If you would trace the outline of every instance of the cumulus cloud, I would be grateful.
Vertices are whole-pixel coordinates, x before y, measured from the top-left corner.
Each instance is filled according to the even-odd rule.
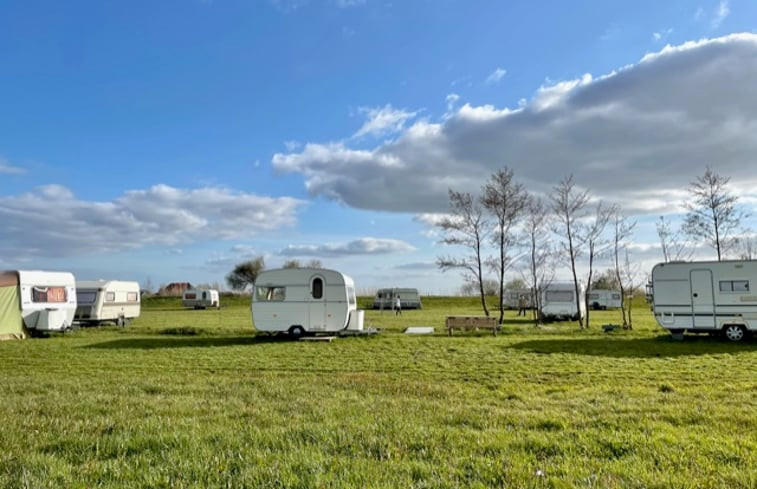
[[[507,72],[505,69],[498,67],[486,78],[485,82],[487,85],[491,85],[499,83],[506,74]]]
[[[304,256],[329,257],[359,255],[374,255],[413,251],[415,248],[409,244],[400,240],[366,237],[349,242],[318,245],[291,245],[280,251],[279,255],[286,256]]]
[[[421,213],[439,213],[448,210],[448,189],[477,192],[491,173],[507,164],[530,191],[546,193],[565,175],[570,174],[597,197],[620,203],[630,212],[651,213],[673,205],[672,199],[709,166],[747,188],[757,186],[757,177],[752,170],[757,149],[757,94],[752,81],[757,78],[757,34],[734,34],[725,37],[670,46],[613,72],[557,82],[539,88],[531,99],[514,109],[466,104],[439,121],[417,120],[391,141],[358,150],[350,148],[347,143],[308,143],[301,151],[275,154],[271,162],[278,171],[302,173],[309,193],[337,200],[355,208]]]
[[[177,244],[210,239],[232,239],[254,235],[294,225],[296,221],[295,212],[304,203],[291,197],[273,198],[244,193],[222,188],[181,189],[163,185],[156,185],[147,189],[129,191],[110,202],[95,202],[78,199],[68,188],[58,185],[47,185],[24,194],[12,196],[0,196],[0,228],[5,230],[4,239],[0,240],[0,254],[7,256],[58,257],[133,249],[149,245],[164,245],[172,249],[178,249]]]
[[[711,25],[714,29],[720,27],[723,22],[730,14],[730,8],[728,0],[721,0],[719,3],[711,21]]]
[[[412,112],[401,109],[394,109],[391,105],[387,105],[381,108],[360,108],[359,111],[367,116],[367,120],[359,130],[355,133],[354,137],[357,138],[370,135],[376,137],[401,131],[408,120],[416,116],[418,112]]]
[[[15,166],[11,165],[5,158],[0,157],[0,175],[4,174],[7,175],[14,175],[21,174],[25,173],[25,169]]]

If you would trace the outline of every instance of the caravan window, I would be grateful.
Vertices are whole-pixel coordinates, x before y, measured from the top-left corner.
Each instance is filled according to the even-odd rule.
[[[349,287],[347,290],[348,301],[349,305],[356,305],[356,297],[355,292],[353,288]]]
[[[138,293],[136,292],[128,292],[127,295],[127,301],[130,302],[138,302]]]
[[[115,300],[115,292],[107,292],[106,294],[105,301],[108,302],[114,302]]]
[[[65,287],[32,287],[32,301],[36,303],[63,303],[67,301],[67,292]]]
[[[318,277],[312,280],[312,297],[315,299],[321,299],[323,296],[323,280]]]
[[[547,290],[545,296],[547,302],[573,302],[573,292],[571,291]]]
[[[77,304],[91,304],[95,302],[96,297],[97,293],[93,291],[77,291]]]
[[[719,281],[719,288],[721,292],[749,292],[749,281],[745,280],[735,280],[731,281]]]
[[[261,302],[272,301],[285,301],[285,287],[277,286],[257,286],[256,289],[256,300]]]

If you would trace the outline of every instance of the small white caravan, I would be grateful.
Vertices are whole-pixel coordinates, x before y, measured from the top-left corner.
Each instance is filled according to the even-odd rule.
[[[72,328],[76,306],[76,297],[75,280],[73,274],[67,272],[33,271],[20,270],[15,272],[18,277],[18,288],[20,299],[20,310],[24,325],[30,332],[57,331],[63,331]]]
[[[621,293],[615,290],[597,289],[590,289],[586,295],[588,306],[595,310],[618,309],[622,307],[621,300]]]
[[[522,295],[526,299],[526,308],[530,309],[534,308],[534,298],[532,288],[523,288],[521,289],[505,289],[504,294],[504,306],[508,309],[519,309],[519,300]]]
[[[76,321],[84,325],[97,325],[107,322],[112,322],[119,326],[124,326],[133,319],[139,317],[141,311],[140,292],[139,282],[131,281],[105,280],[97,280],[93,281],[76,281],[77,307],[75,317]]]
[[[585,316],[585,302],[583,299],[583,289],[579,285],[579,296],[582,300],[578,301],[581,307],[577,310],[577,304],[574,284],[571,282],[557,282],[547,285],[542,292],[542,301],[540,315],[544,320],[576,320]]]
[[[287,332],[295,338],[307,333],[332,333],[342,331],[363,331],[363,310],[357,310],[354,282],[351,278],[337,271],[318,268],[287,268],[264,271],[259,274],[254,287],[251,310],[254,327],[260,332]]]
[[[189,289],[183,292],[182,303],[185,308],[203,309],[215,307],[216,308],[220,308],[219,290],[211,289]]]
[[[722,332],[730,341],[739,341],[757,328],[757,261],[727,261],[673,262],[657,264],[653,267],[651,289],[654,315],[658,324],[676,336],[687,332],[699,333],[704,332]]]
[[[392,309],[394,306],[394,301],[395,297],[400,296],[401,309],[422,309],[422,304],[418,289],[414,288],[382,288],[377,291],[374,297],[373,305],[373,309]]]

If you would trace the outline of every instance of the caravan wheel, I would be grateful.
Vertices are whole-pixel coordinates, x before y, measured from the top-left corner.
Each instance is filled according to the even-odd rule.
[[[727,325],[722,329],[727,339],[734,342],[738,342],[744,339],[746,335],[745,328],[741,325]]]
[[[289,328],[288,332],[291,338],[296,339],[298,339],[304,335],[305,331],[303,327],[298,325]]]

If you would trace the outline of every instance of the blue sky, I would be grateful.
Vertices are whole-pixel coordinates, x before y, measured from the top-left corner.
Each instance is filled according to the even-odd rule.
[[[637,260],[646,267],[661,258],[653,223],[660,215],[679,218],[686,186],[708,166],[729,177],[748,210],[756,203],[757,107],[757,3],[750,0],[520,2],[435,0],[394,2],[366,0],[190,0],[134,2],[6,0],[0,4],[0,268],[69,269],[80,279],[115,278],[160,284],[175,281],[220,282],[235,263],[262,254],[271,268],[288,259],[313,260],[352,275],[361,291],[383,286],[416,286],[426,293],[454,293],[461,283],[458,272],[439,273],[434,258],[447,253],[430,223],[448,208],[447,188],[475,192],[492,172],[506,164],[531,192],[544,193],[570,173],[598,199],[618,203],[639,222],[634,240]]]

